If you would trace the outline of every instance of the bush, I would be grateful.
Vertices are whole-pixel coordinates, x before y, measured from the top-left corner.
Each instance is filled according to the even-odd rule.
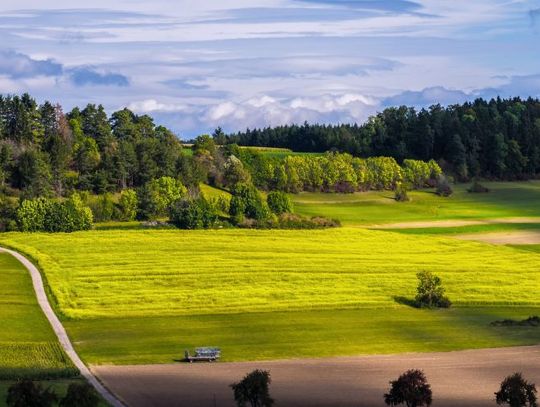
[[[100,402],[100,398],[95,389],[89,384],[85,382],[80,383],[71,383],[68,388],[65,396],[60,400],[59,407],[97,407]]]
[[[448,197],[452,195],[453,194],[453,190],[447,177],[443,175],[440,175],[437,180],[436,189],[436,194],[443,197]]]
[[[267,204],[271,211],[275,214],[280,215],[284,213],[293,213],[293,206],[291,201],[289,197],[286,193],[279,191],[275,191],[269,193],[267,197]]]
[[[118,206],[118,216],[119,220],[124,221],[134,221],[137,215],[138,201],[137,195],[135,191],[131,189],[127,189],[122,191],[119,199]]]
[[[39,384],[37,384],[27,379],[19,381],[11,386],[8,390],[6,401],[7,407],[50,407],[57,401],[57,397],[55,393],[49,389],[45,389]]]
[[[448,308],[451,306],[451,302],[448,298],[444,296],[445,290],[442,286],[442,280],[428,271],[422,271],[417,274],[419,282],[417,289],[417,294],[415,299],[417,307],[436,308]]]
[[[269,385],[271,382],[270,374],[268,371],[254,370],[254,371],[245,376],[239,383],[235,383],[230,385],[233,390],[235,400],[238,407],[243,407],[248,404],[253,407],[270,407],[274,404],[274,400],[270,397],[269,390]]]
[[[81,230],[88,230],[92,227],[93,221],[92,211],[87,207],[83,205],[81,198],[77,194],[73,194],[68,200],[62,202],[41,198],[23,201],[17,211],[17,222],[21,231],[30,232],[44,231],[47,232],[71,232]]]
[[[140,209],[139,214],[142,219],[149,220],[154,220],[160,217],[166,216],[172,204],[177,201],[186,194],[187,190],[183,184],[175,179],[170,177],[162,177],[148,182],[144,187],[139,190],[139,203]]]
[[[263,220],[268,218],[270,214],[269,208],[262,198],[258,190],[253,185],[245,184],[237,184],[232,191],[233,196],[230,203],[230,209],[229,213],[235,223],[239,223],[245,217],[257,220]]]
[[[171,222],[176,226],[182,229],[205,229],[215,227],[219,219],[215,207],[202,197],[191,200],[187,199],[178,201],[171,209]]]
[[[96,202],[90,205],[93,215],[95,221],[100,222],[105,222],[110,221],[113,219],[115,212],[115,206],[114,202],[110,193],[105,193],[105,194],[98,196]]]
[[[488,193],[489,191],[489,189],[480,184],[477,180],[474,180],[472,185],[471,186],[467,191],[470,193]]]
[[[0,232],[6,232],[13,231],[17,230],[17,221],[16,223],[17,215],[17,205],[16,201],[5,197],[0,197]]]
[[[397,183],[395,193],[395,200],[399,202],[406,202],[410,201],[410,197],[408,195],[408,190],[406,186],[402,183]]]

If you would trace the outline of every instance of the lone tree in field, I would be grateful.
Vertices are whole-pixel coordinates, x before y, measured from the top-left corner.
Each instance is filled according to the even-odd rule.
[[[6,401],[7,407],[51,407],[57,402],[57,395],[52,391],[48,389],[44,389],[40,384],[36,384],[30,380],[24,379],[12,385],[8,390]]]
[[[396,406],[404,403],[408,407],[415,407],[430,406],[432,403],[432,391],[422,370],[409,370],[404,373],[396,380],[390,382],[391,387],[389,393],[385,394],[384,397],[385,403],[390,406]]]
[[[60,400],[59,407],[96,407],[99,405],[100,399],[98,395],[93,386],[85,382],[80,383],[73,383],[69,385],[66,395]]]
[[[451,302],[444,294],[445,290],[442,286],[442,280],[428,271],[422,271],[417,274],[419,282],[417,289],[417,294],[415,298],[415,301],[418,307],[436,308],[434,307],[443,308],[447,308],[451,306]]]
[[[234,393],[234,397],[238,407],[244,407],[248,405],[252,407],[271,407],[275,401],[269,396],[269,385],[271,382],[270,373],[267,371],[255,370],[248,374],[238,383],[232,384],[231,387]]]
[[[501,405],[506,404],[512,407],[537,407],[536,399],[537,400],[536,395],[537,391],[534,384],[526,382],[521,373],[515,373],[505,378],[501,384],[501,387],[499,391],[495,393],[497,404]]]

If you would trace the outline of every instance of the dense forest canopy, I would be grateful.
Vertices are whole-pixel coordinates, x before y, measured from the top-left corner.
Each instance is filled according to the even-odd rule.
[[[487,101],[479,98],[473,102],[445,107],[437,105],[419,111],[405,106],[389,108],[369,119],[365,124],[319,125],[291,125],[260,129],[248,130],[235,134],[225,135],[221,132],[215,132],[215,138],[221,143],[234,143],[245,145],[289,148],[295,151],[318,152],[337,150],[361,157],[382,156],[394,157],[399,163],[408,158],[427,161],[433,159],[439,162],[445,171],[453,173],[461,181],[477,176],[495,179],[519,179],[537,176],[540,172],[540,100],[531,98],[524,100],[517,98],[505,100],[498,98]]]

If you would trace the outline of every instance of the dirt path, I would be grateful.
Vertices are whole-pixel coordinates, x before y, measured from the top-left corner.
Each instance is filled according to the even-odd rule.
[[[464,240],[468,240],[479,241],[493,244],[502,245],[512,244],[515,245],[521,245],[540,244],[540,231],[511,231],[507,232],[497,232],[483,233],[461,234],[453,236],[453,237]]]
[[[388,224],[374,225],[366,226],[367,228],[374,229],[404,229],[446,227],[457,227],[496,224],[517,224],[521,223],[525,224],[540,223],[540,217],[515,217],[513,218],[499,218],[479,220],[444,220],[422,221],[401,222]]]
[[[210,407],[233,407],[232,392],[228,385],[240,379],[247,373],[257,368],[270,370],[272,376],[271,395],[276,400],[275,407],[334,407],[363,406],[370,407],[383,406],[383,395],[388,388],[388,382],[407,369],[419,368],[425,371],[434,393],[434,407],[472,407],[495,406],[494,394],[504,377],[516,371],[523,372],[527,379],[540,384],[540,346],[438,353],[356,357],[237,363],[214,363],[134,366],[102,366],[91,368],[113,391],[121,396],[133,407],[181,407],[185,406]]]
[[[122,407],[125,405],[117,399],[109,390],[102,385],[83,362],[75,351],[65,329],[57,317],[48,301],[45,291],[43,281],[39,271],[30,261],[20,254],[14,251],[6,249],[0,247],[0,252],[8,253],[15,257],[29,272],[31,276],[34,289],[40,307],[50,323],[61,345],[74,364],[79,370],[82,376],[86,378],[109,404],[114,407]]]

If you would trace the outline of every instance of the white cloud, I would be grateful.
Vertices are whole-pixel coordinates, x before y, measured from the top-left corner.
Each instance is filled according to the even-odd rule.
[[[142,113],[165,112],[180,112],[186,110],[187,106],[183,104],[167,103],[161,103],[154,99],[148,99],[140,101],[133,102],[128,105],[128,109],[129,109],[137,113]]]

